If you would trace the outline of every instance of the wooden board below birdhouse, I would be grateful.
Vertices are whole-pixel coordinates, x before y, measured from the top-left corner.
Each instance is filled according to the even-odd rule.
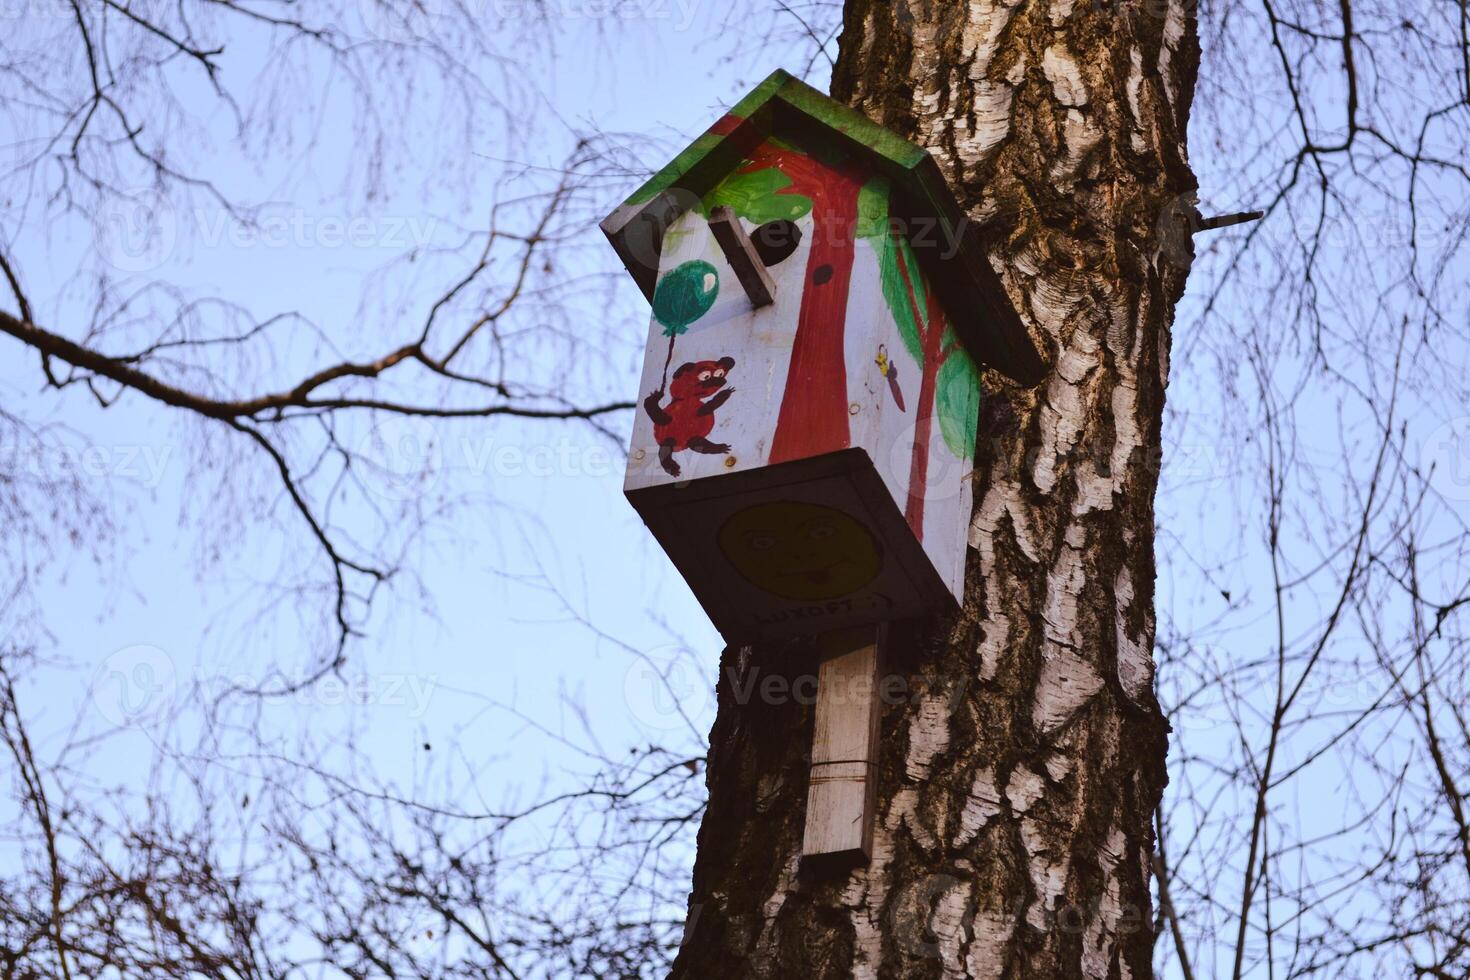
[[[865,451],[851,450],[719,477],[645,488],[627,495],[723,635],[734,643],[883,622],[956,608],[954,597],[931,563]]]

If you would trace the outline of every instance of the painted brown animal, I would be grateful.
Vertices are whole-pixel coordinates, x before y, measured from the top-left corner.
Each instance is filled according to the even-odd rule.
[[[715,413],[736,390],[725,387],[728,373],[736,362],[727,356],[717,360],[684,363],[674,372],[669,388],[670,402],[661,405],[663,390],[654,391],[644,400],[644,407],[653,423],[655,440],[659,447],[659,460],[664,470],[673,476],[679,476],[681,471],[672,454],[687,449],[698,453],[717,454],[730,452],[730,445],[712,442],[708,439],[715,422]]]

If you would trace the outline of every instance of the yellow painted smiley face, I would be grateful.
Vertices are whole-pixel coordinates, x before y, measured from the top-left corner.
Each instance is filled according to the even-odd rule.
[[[780,501],[752,506],[729,517],[719,531],[719,547],[745,580],[767,592],[785,599],[826,600],[844,597],[872,583],[881,569],[881,556],[875,539],[866,527],[841,510],[806,502]]]

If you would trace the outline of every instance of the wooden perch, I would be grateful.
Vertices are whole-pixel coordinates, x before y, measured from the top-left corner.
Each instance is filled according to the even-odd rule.
[[[716,240],[754,307],[758,308],[772,304],[775,296],[775,285],[734,210],[726,205],[711,209],[709,224]]]

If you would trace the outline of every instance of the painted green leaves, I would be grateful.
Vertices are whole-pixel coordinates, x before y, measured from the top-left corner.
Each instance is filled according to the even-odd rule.
[[[860,201],[859,236],[869,240],[878,256],[882,292],[904,346],[919,365],[923,379],[933,378],[934,410],[945,445],[960,459],[973,459],[980,399],[979,373],[968,352],[964,350],[929,291],[915,252],[905,235],[889,221],[887,183],[879,177],[865,186]]]
[[[881,286],[888,307],[897,327],[905,348],[922,367],[924,359],[922,337],[923,329],[922,312],[928,308],[928,298],[924,277],[919,274],[917,260],[911,246],[903,236],[889,232],[885,221],[882,231],[873,237],[872,243],[879,256]]]
[[[879,175],[867,181],[860,190],[858,204],[858,220],[854,235],[859,239],[869,239],[888,232],[891,224],[889,210],[890,183]]]
[[[905,348],[923,368],[924,356],[922,312],[929,307],[925,279],[918,271],[917,259],[906,237],[892,227],[889,216],[889,186],[886,180],[876,178],[865,185],[860,196],[858,237],[869,240],[878,256],[882,292]]]
[[[708,312],[718,295],[719,277],[715,267],[703,260],[690,260],[667,272],[656,285],[652,305],[654,317],[664,328],[664,335],[671,337],[684,333],[690,325]]]
[[[717,206],[730,206],[739,216],[759,225],[778,220],[796,220],[811,212],[812,200],[804,195],[782,192],[792,184],[791,178],[773,166],[762,169],[732,173],[705,196],[702,204],[706,213]]]
[[[981,387],[977,368],[967,352],[959,346],[951,330],[946,327],[944,342],[947,346],[938,373],[936,384],[936,411],[943,440],[952,452],[961,459],[973,459],[978,428]]]

